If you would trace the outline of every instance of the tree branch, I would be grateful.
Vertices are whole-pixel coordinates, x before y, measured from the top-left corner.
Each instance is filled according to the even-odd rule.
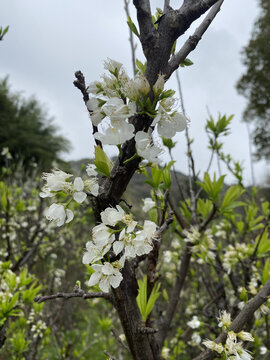
[[[150,36],[152,38],[154,33],[156,32],[152,19],[150,3],[149,0],[133,0],[133,3],[136,8],[137,12],[137,19],[139,24],[140,32],[140,38],[142,45],[146,42],[144,41],[149,41]]]
[[[78,88],[81,92],[83,96],[83,99],[86,106],[88,99],[89,101],[89,95],[86,88],[84,75],[83,74],[81,71],[76,71],[75,74],[76,80],[73,82],[74,86]],[[98,133],[98,127],[94,125],[92,125],[93,127],[93,136],[97,131]],[[99,140],[95,139],[95,141],[96,145],[101,147],[102,149],[102,144]],[[88,111],[90,114],[89,110]]]
[[[163,11],[164,13],[168,11],[170,8],[170,0],[164,0],[164,4]]]
[[[136,44],[134,44],[134,37],[133,33],[129,27],[129,38],[131,49],[132,61],[133,73],[134,77],[136,73],[136,53],[135,55],[136,48]],[[127,21],[130,17],[129,8],[129,2],[128,0],[124,0],[124,9],[126,13],[127,19]]]
[[[230,326],[229,330],[236,332],[240,332],[243,328],[245,324],[254,314],[256,310],[258,310],[261,305],[267,301],[270,294],[270,278],[259,292],[253,299],[249,301],[232,322]],[[210,360],[215,358],[217,354],[209,349],[203,352],[192,360]],[[215,343],[225,343],[227,335],[224,331],[216,338]]]
[[[184,44],[177,54],[172,57],[168,64],[168,68],[166,72],[166,77],[169,78],[172,73],[179,67],[179,64],[183,62],[190,52],[194,50],[204,34],[212,22],[219,11],[224,0],[219,0],[212,8],[207,15],[203,21],[200,25],[196,30],[193,35],[189,37],[189,38]]]
[[[90,293],[83,290],[79,290],[72,293],[60,293],[50,295],[42,296],[35,297],[34,300],[35,302],[40,303],[50,300],[53,300],[59,298],[68,299],[76,297],[80,297],[84,299],[99,298],[103,298],[111,302],[112,302],[112,298],[109,294],[101,292],[94,292]]]

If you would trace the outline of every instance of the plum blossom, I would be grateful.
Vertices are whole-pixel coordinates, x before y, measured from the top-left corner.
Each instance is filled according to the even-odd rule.
[[[192,320],[188,322],[187,321],[187,325],[193,329],[199,328],[201,323],[199,322],[201,321],[199,321],[197,316],[193,316]]]
[[[68,180],[72,175],[73,174],[68,174],[60,170],[57,170],[53,169],[51,173],[43,173],[42,178],[42,179],[46,181],[46,183],[42,188],[42,192],[40,193],[40,197],[44,198],[49,197],[53,197],[57,191],[70,191],[72,187],[72,185]]]
[[[56,204],[54,203],[49,207],[45,213],[46,217],[48,220],[56,222],[56,224],[58,227],[62,226],[65,222],[68,223],[72,220],[74,216],[72,211],[68,209],[65,210],[64,206],[60,204]]]
[[[106,61],[104,61],[104,68],[109,71],[109,72],[113,74],[117,74],[121,68],[123,64],[114,60],[113,60],[109,58],[108,57]]]
[[[102,110],[102,106],[104,103],[104,101],[100,99],[96,98],[91,98],[87,101],[86,105],[88,110],[89,110],[92,123],[96,126],[104,119],[106,115]]]
[[[159,96],[162,92],[164,87],[165,81],[165,75],[160,74],[159,73],[158,78],[156,82],[153,86],[153,90],[156,96]]]
[[[142,74],[136,74],[135,78],[133,79],[128,79],[124,85],[123,87],[123,91],[124,93],[130,100],[137,101],[140,97],[142,95],[146,96],[150,91],[150,86],[148,81],[144,75]]]
[[[160,135],[166,138],[170,138],[172,137],[178,132],[184,131],[187,125],[187,118],[182,114],[176,111],[175,111],[171,114],[168,113],[162,106],[163,105],[159,105],[158,112],[158,113],[154,119],[152,126],[153,125],[158,124],[157,128],[159,135]]]
[[[138,131],[135,136],[136,146],[136,148],[138,155],[150,162],[157,163],[158,161],[158,156],[162,153],[162,149],[161,149],[154,144],[152,138],[146,133],[142,131]]]
[[[93,242],[94,241],[88,241],[86,244],[86,250],[88,250],[84,253],[83,258],[82,260],[83,264],[89,264],[95,262],[96,262],[104,257],[105,254],[110,250],[111,246],[111,241],[105,246],[101,247]]]
[[[117,145],[122,144],[133,137],[134,137],[134,133],[135,129],[133,125],[128,123],[124,121],[109,127],[105,130],[104,134],[100,132],[95,133],[94,135],[95,139],[99,140],[104,144],[113,145]]]
[[[131,116],[136,112],[136,103],[134,102],[130,102],[127,106],[122,99],[115,97],[113,97],[107,101],[105,105],[103,105],[102,109],[106,116],[110,117],[112,124],[114,124],[114,122],[123,121],[130,117]]]
[[[150,198],[146,198],[142,201],[144,202],[144,207],[143,205],[142,209],[144,212],[148,212],[150,210],[156,205],[154,201]]]
[[[120,284],[123,278],[122,274],[121,274],[120,270],[123,266],[119,261],[112,263],[105,262],[103,265],[97,264],[93,264],[92,267],[95,272],[92,274],[88,282],[88,286],[93,286],[97,284],[98,282],[100,289],[104,292],[109,292],[111,285],[113,288],[117,288]]]
[[[100,247],[103,247],[109,243],[110,243],[115,240],[115,236],[112,232],[112,230],[103,223],[101,223],[93,228],[92,231],[92,238],[95,244]]]
[[[74,181],[74,188],[75,192],[73,194],[73,198],[77,203],[81,203],[86,199],[87,195],[86,193],[82,191],[84,188],[84,183],[81,177],[76,177]]]
[[[115,226],[118,222],[122,222],[126,224],[127,226],[127,232],[132,232],[136,226],[137,222],[133,220],[132,216],[125,213],[125,212],[118,204],[115,209],[110,207],[106,208],[102,213],[101,211],[101,218],[103,223],[110,226]]]
[[[97,176],[98,173],[97,172],[95,169],[96,168],[94,164],[88,164],[86,167],[86,169],[87,175],[91,177],[92,176]]]

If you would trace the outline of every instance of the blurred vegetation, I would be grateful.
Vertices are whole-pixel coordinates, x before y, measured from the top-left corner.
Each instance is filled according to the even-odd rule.
[[[19,93],[15,93],[10,90],[10,86],[7,78],[0,80],[0,143],[2,148],[8,147],[11,155],[13,159],[12,166],[16,168],[20,164],[22,165],[21,169],[27,173],[39,170],[39,171],[50,170],[54,161],[61,161],[61,157],[63,153],[68,151],[71,146],[69,141],[59,134],[57,127],[53,123],[52,119],[48,116],[42,105],[33,97],[26,99]],[[0,160],[0,166],[4,166],[3,157]]]
[[[243,63],[246,67],[246,71],[238,81],[237,86],[239,93],[245,96],[248,102],[243,117],[243,121],[254,123],[254,132],[252,137],[257,150],[256,155],[259,159],[263,158],[270,159],[270,70],[270,45],[269,41],[270,37],[270,4],[269,0],[259,0],[260,12],[259,16],[253,27],[251,38],[247,46],[243,49],[242,56]]]

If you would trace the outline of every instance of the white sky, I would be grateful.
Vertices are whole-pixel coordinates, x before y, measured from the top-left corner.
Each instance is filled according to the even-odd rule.
[[[97,1],[81,0],[0,0],[0,26],[10,25],[10,30],[0,45],[0,78],[9,75],[13,90],[23,90],[25,96],[35,95],[48,110],[49,114],[55,118],[55,122],[61,129],[62,134],[71,140],[73,147],[72,151],[68,154],[67,159],[93,158],[93,140],[91,134],[91,125],[79,91],[72,84],[75,70],[82,70],[88,83],[97,79],[103,72],[103,60],[109,57],[123,63],[131,75],[131,60],[126,21],[122,0],[101,0]],[[248,144],[246,125],[240,121],[245,104],[245,99],[239,96],[235,89],[235,84],[244,70],[241,64],[240,50],[248,42],[254,20],[258,14],[257,0],[225,0],[220,12],[193,53],[188,56],[195,64],[191,67],[180,69],[186,109],[191,121],[190,128],[191,134],[195,139],[193,149],[198,171],[202,173],[206,169],[210,155],[207,149],[207,137],[204,132],[204,128],[207,115],[206,105],[215,118],[219,113],[235,114],[230,137],[225,139],[225,151],[231,153],[234,158],[243,161],[245,168],[245,183],[250,183],[251,176],[249,163]],[[187,173],[185,153],[185,136],[181,133],[174,137],[179,142],[174,154],[178,170]],[[255,174],[257,183],[263,183],[267,172],[266,165],[264,161],[255,163]],[[177,89],[174,75],[168,83],[168,87]],[[152,10],[157,6],[162,7],[161,1],[152,0]],[[143,56],[138,43],[137,57],[143,61]],[[131,3],[132,18],[136,22],[136,16]],[[171,2],[173,6],[182,2],[178,0]],[[180,39],[179,44],[183,43],[184,39]],[[117,153],[113,149],[110,154]],[[223,165],[221,171],[226,172]],[[232,179],[228,175],[227,182]],[[198,21],[192,28],[197,27]],[[186,37],[192,32],[187,32]]]

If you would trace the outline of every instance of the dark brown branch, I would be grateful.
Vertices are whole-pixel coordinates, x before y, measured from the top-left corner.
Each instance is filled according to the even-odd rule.
[[[137,12],[137,19],[139,24],[140,32],[140,39],[143,45],[145,41],[149,41],[150,38],[153,38],[153,35],[156,31],[152,21],[151,9],[149,0],[133,0],[133,3],[136,8]]]
[[[254,314],[256,310],[258,310],[261,305],[267,301],[270,294],[270,278],[263,287],[255,297],[247,303],[243,309],[239,313],[235,319],[231,323],[229,330],[236,332],[240,332],[243,328],[246,322],[250,320],[250,319]],[[192,360],[210,360],[216,358],[216,353],[208,349],[203,352]],[[225,343],[226,339],[226,333],[223,332],[216,338],[215,343]]]
[[[73,82],[74,86],[78,88],[81,92],[83,96],[83,99],[86,106],[88,99],[89,101],[89,94],[88,94],[83,73],[80,71],[76,71],[75,74],[76,80]],[[98,127],[94,125],[92,125],[93,127],[93,136],[97,131],[98,133]],[[99,140],[95,139],[95,141],[96,145],[102,147],[102,143]]]
[[[159,330],[159,329],[147,327],[139,327],[138,330],[139,333],[144,334],[153,334],[158,332]]]
[[[196,30],[193,35],[189,37],[189,38],[184,44],[177,54],[173,56],[171,60],[169,61],[168,68],[166,72],[166,77],[168,77],[169,78],[172,73],[178,68],[180,63],[182,63],[189,54],[191,52],[195,49],[197,45],[215,17],[220,10],[222,4],[224,0],[219,0],[212,8],[207,15],[203,21],[200,25]]]
[[[106,293],[100,292],[91,292],[93,293],[86,292],[82,290],[79,290],[79,291],[71,293],[60,293],[50,295],[42,296],[35,297],[34,300],[35,302],[40,303],[50,300],[54,300],[58,298],[68,299],[76,297],[80,297],[84,299],[99,298],[103,298],[111,302],[112,302],[112,299],[110,295]]]

